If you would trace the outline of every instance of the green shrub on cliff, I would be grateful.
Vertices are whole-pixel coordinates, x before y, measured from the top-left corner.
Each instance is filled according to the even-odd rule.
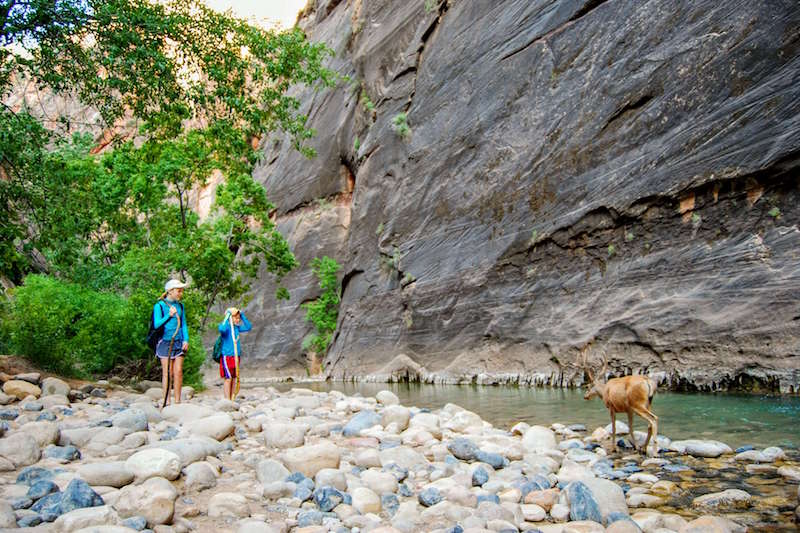
[[[319,286],[322,290],[322,294],[314,300],[302,305],[306,312],[306,319],[314,324],[316,332],[306,338],[303,342],[303,350],[310,349],[319,354],[324,354],[330,344],[337,325],[338,312],[341,299],[341,289],[337,274],[341,267],[334,259],[325,256],[321,258],[314,258],[311,263],[312,269],[319,281]]]

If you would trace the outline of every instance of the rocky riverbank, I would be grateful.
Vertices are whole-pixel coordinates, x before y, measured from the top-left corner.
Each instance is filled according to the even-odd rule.
[[[494,427],[475,414],[451,403],[434,412],[400,405],[395,394],[383,390],[373,398],[295,389],[282,394],[271,388],[248,389],[234,402],[218,399],[218,390],[196,395],[187,387],[185,403],[158,410],[159,388],[135,392],[100,382],[75,390],[61,380],[30,373],[5,380],[0,409],[0,528],[30,527],[30,531],[128,532],[132,531],[301,532],[537,531],[546,532],[592,532],[789,531],[798,515],[800,468],[796,452],[773,447],[761,450],[733,450],[723,443],[707,440],[672,441],[661,435],[659,456],[645,457],[628,448],[613,452],[608,428],[588,429],[580,425]],[[618,433],[628,430],[619,422]]]

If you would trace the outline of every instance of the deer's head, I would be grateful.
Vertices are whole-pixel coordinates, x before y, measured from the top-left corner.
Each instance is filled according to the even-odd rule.
[[[603,358],[603,366],[599,373],[595,373],[592,371],[588,362],[586,353],[590,345],[588,343],[581,351],[578,365],[573,365],[577,368],[582,370],[589,378],[589,383],[583,399],[588,400],[598,396],[602,398],[605,390],[606,383],[602,381],[598,381],[595,376],[604,376],[607,368],[607,359],[604,353],[602,356]]]

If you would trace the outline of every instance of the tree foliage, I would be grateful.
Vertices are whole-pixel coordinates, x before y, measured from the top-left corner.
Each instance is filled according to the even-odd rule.
[[[0,107],[0,274],[18,284],[31,272],[48,273],[89,291],[115,293],[143,313],[156,298],[165,279],[176,274],[192,281],[187,304],[191,327],[202,330],[215,301],[241,298],[249,288],[249,280],[266,271],[279,279],[296,266],[295,256],[268,216],[274,207],[251,173],[257,158],[257,139],[276,129],[288,134],[298,150],[310,157],[314,151],[303,142],[312,136],[298,102],[287,90],[295,84],[331,86],[337,76],[322,65],[330,51],[325,45],[310,43],[300,29],[279,32],[256,27],[231,15],[215,12],[196,0],[153,2],[146,0],[10,0],[0,3],[0,97],[4,99],[19,80],[32,80],[43,90],[76,98],[98,112],[98,124],[112,140],[111,148],[98,156],[92,135],[65,133],[81,128],[60,116],[63,128],[46,129],[32,109]],[[212,180],[217,184],[209,216],[202,217],[191,208]]]
[[[313,259],[311,263],[312,269],[319,281],[319,286],[322,291],[321,295],[313,301],[301,305],[306,311],[306,319],[314,324],[316,332],[305,339],[303,345],[304,349],[311,349],[319,354],[324,354],[331,342],[336,328],[341,297],[341,289],[337,274],[341,267],[334,259],[325,256]]]

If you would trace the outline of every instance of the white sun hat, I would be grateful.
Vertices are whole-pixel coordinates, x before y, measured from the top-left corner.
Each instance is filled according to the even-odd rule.
[[[170,279],[165,285],[165,291],[169,291],[172,289],[179,288],[183,288],[187,286],[188,284],[175,279]]]

